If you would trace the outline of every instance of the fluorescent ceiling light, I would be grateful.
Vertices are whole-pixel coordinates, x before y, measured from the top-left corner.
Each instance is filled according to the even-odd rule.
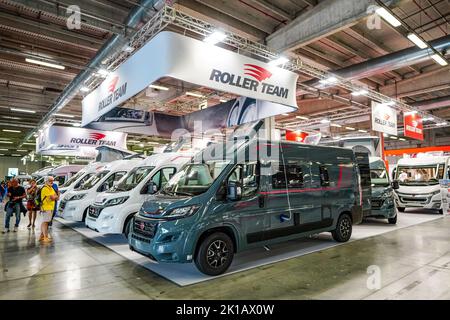
[[[5,149],[4,148],[0,149],[0,151],[9,151],[9,149]]]
[[[296,116],[296,118],[303,120],[309,120],[309,118],[304,116]]]
[[[188,91],[187,93],[186,91],[186,95],[200,98],[203,98],[204,96],[198,93]]]
[[[158,85],[152,85],[154,84],[150,85],[149,86],[149,87],[155,89],[159,90],[168,91],[169,89],[170,88]]]
[[[442,66],[444,66],[448,65],[448,62],[439,55],[438,54],[434,54],[430,57],[434,60],[439,64]]]
[[[204,42],[209,44],[214,45],[226,39],[227,35],[224,33],[220,31],[214,31],[213,33],[209,35],[203,40]]]
[[[443,122],[439,123],[436,123],[436,126],[442,126],[447,125],[447,122]]]
[[[338,127],[339,128],[343,126],[340,125],[335,123],[331,123],[330,126],[334,127]]]
[[[325,124],[330,123],[330,120],[326,119],[322,119],[321,121],[320,119],[320,123]]]
[[[407,140],[403,138],[399,138],[400,139],[398,140],[405,141]]]
[[[389,135],[385,133],[383,133],[384,138],[385,137],[389,137]]]
[[[423,121],[432,121],[435,119],[432,117],[426,117],[421,120]]]
[[[17,149],[16,151],[21,152],[28,152],[28,150],[21,149]]]
[[[356,130],[355,128],[351,127],[345,127],[345,129],[353,131]]]
[[[35,145],[35,143],[25,142],[24,141],[23,145]]]
[[[337,78],[333,76],[329,76],[328,78],[320,80],[319,82],[323,84],[332,84],[338,82],[338,79]]]
[[[287,58],[282,56],[280,57],[279,57],[273,60],[268,63],[271,66],[278,66],[286,63],[290,60]]]
[[[420,38],[415,34],[413,33],[411,33],[407,35],[407,38],[417,46],[421,49],[424,49],[428,47],[427,43],[426,43]]]
[[[0,141],[0,144],[13,144],[13,142],[9,141]]]
[[[23,156],[20,154],[11,154],[11,156],[19,157]]]
[[[16,120],[20,120],[23,118],[8,116],[2,116],[2,118],[7,119]]]
[[[385,8],[381,7],[377,9],[376,10],[375,12],[390,24],[395,27],[397,27],[401,25],[401,22],[387,10]]]
[[[3,129],[2,131],[5,132],[17,133],[21,133],[21,131],[19,130]]]
[[[89,92],[90,90],[90,88],[85,86],[84,86],[80,88],[80,91],[85,92]]]
[[[57,116],[70,118],[74,118],[76,116],[72,115],[63,113],[56,113],[55,115]]]
[[[47,62],[39,60],[27,58],[24,60],[29,63],[40,65],[57,69],[62,70],[66,69],[64,68],[66,67],[58,64],[56,64]]]
[[[219,102],[224,103],[228,101],[224,99],[220,99]]]
[[[368,131],[360,129],[359,128],[358,132],[365,133],[369,132]]]
[[[358,96],[365,95],[369,92],[368,91],[364,89],[360,89],[360,90],[352,92],[351,94],[354,96]]]
[[[395,136],[390,136],[391,139],[397,140],[398,138]]]
[[[81,123],[72,123],[72,126],[77,127],[81,127]]]
[[[33,113],[33,114],[37,112],[35,111],[26,109],[16,108],[10,108],[11,111],[19,112],[28,113]]]

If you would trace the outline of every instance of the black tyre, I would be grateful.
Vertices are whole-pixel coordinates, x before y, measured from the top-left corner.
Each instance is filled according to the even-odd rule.
[[[197,251],[195,259],[195,263],[198,269],[203,273],[212,276],[216,276],[222,274],[228,269],[232,262],[234,254],[234,245],[232,239],[226,234],[221,232],[217,232],[207,236],[199,245]]]
[[[346,242],[350,239],[352,232],[352,222],[351,218],[349,214],[343,213],[339,218],[337,222],[336,229],[330,233],[332,233],[332,235],[333,239],[338,242]]]
[[[127,218],[123,232],[127,240],[129,237],[129,236],[131,229],[131,223],[133,219],[134,218],[131,217]]]
[[[399,212],[405,212],[405,208],[403,207],[399,207],[397,208]]]
[[[392,218],[388,218],[388,223],[391,224],[396,224],[397,222],[397,214],[396,216]]]

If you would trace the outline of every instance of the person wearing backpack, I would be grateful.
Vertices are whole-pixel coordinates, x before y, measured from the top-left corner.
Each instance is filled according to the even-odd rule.
[[[50,243],[52,238],[49,238],[48,230],[48,226],[52,218],[53,212],[58,196],[52,186],[54,182],[54,177],[48,176],[45,180],[45,185],[41,188],[40,193],[40,215],[42,220],[41,229],[41,234],[39,240],[43,243]]]
[[[7,233],[10,232],[9,227],[11,218],[14,213],[16,217],[14,228],[14,232],[17,232],[20,222],[20,215],[22,208],[21,209],[22,204],[22,200],[26,197],[26,193],[24,188],[19,185],[18,179],[11,179],[11,186],[8,190],[7,196],[9,197],[9,201],[6,205],[5,228],[3,233]]]

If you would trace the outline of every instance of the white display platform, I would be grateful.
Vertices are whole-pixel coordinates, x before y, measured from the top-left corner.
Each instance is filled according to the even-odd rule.
[[[193,263],[185,264],[177,264],[159,263],[153,262],[137,253],[130,251],[127,241],[123,235],[105,234],[101,234],[85,227],[83,223],[67,221],[61,218],[55,218],[60,222],[87,237],[110,249],[128,259],[181,286],[186,286],[217,278],[204,275],[198,271]],[[334,241],[329,233],[323,233],[310,238],[286,242],[271,246],[269,252],[263,248],[250,250],[237,254],[228,272],[218,277],[221,277],[246,270],[293,258],[340,245],[346,245]],[[352,237],[350,241],[354,241],[383,234],[392,231],[407,227],[442,218],[442,215],[430,213],[418,213],[416,210],[411,212],[399,213],[398,221],[397,225],[391,225],[387,224],[386,220],[378,220],[372,219],[364,222],[363,224],[354,226]]]

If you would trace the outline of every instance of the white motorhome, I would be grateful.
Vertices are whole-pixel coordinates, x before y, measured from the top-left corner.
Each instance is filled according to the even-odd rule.
[[[86,226],[101,233],[123,233],[128,234],[130,220],[139,210],[148,195],[163,187],[172,176],[186,163],[190,160],[193,154],[185,152],[170,152],[166,153],[156,154],[148,157],[131,170],[127,175],[120,183],[110,190],[99,194],[94,202],[88,209],[88,213],[86,219]]]
[[[95,174],[101,170],[105,165],[104,163],[94,162],[87,165],[81,169],[78,173],[74,175],[62,185],[60,186],[59,190],[62,195],[67,192],[78,188]],[[60,200],[63,200],[63,195]]]
[[[73,176],[77,174],[83,167],[84,169],[84,165],[61,165],[57,167],[48,172],[47,175],[50,175],[54,177],[55,181],[58,185],[62,185],[67,181]]]
[[[398,210],[402,212],[407,208],[418,208],[439,210],[442,215],[444,207],[443,201],[448,200],[442,198],[439,180],[444,179],[448,179],[449,175],[449,162],[450,156],[440,156],[424,155],[417,158],[404,158],[399,160],[395,172],[395,178],[399,184],[399,189],[396,190],[396,199]]]
[[[67,220],[78,221],[85,221],[88,206],[94,202],[97,194],[105,191],[113,187],[117,183],[133,168],[143,160],[134,158],[132,159],[116,160],[108,164],[76,189],[69,191],[64,194],[64,198],[61,202],[59,206],[58,212],[60,216]]]

